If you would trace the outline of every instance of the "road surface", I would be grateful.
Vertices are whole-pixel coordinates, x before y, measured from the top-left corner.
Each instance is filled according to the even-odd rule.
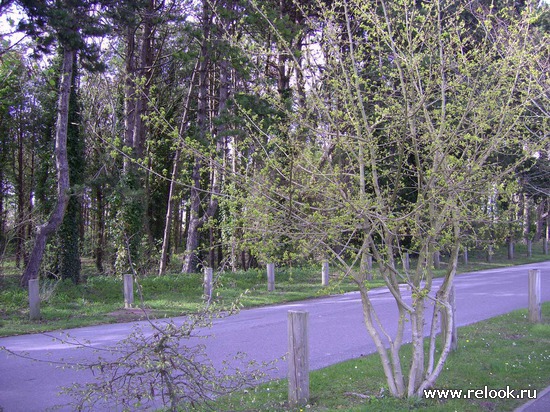
[[[243,310],[237,315],[215,321],[213,328],[208,333],[210,337],[201,341],[216,365],[240,352],[246,353],[250,359],[267,362],[283,357],[287,350],[287,310],[304,310],[309,312],[310,368],[316,369],[374,352],[375,348],[363,325],[360,298],[357,292],[340,295],[286,304]],[[518,309],[527,307],[527,278],[529,269],[541,269],[542,301],[550,301],[550,261],[546,262],[484,271],[461,275],[456,278],[455,289],[457,310],[456,318],[459,327]],[[37,362],[0,352],[0,412],[32,412],[44,411],[54,406],[67,404],[70,399],[58,395],[60,388],[69,386],[74,382],[84,383],[92,380],[92,375],[87,372],[60,368],[47,362]],[[0,339],[0,346],[26,354],[36,359],[55,361],[62,359],[67,362],[91,361],[97,356],[92,350],[76,348],[53,339],[52,336],[62,338],[68,333],[76,339],[89,341],[92,347],[101,348],[108,347],[125,338],[139,322],[124,324],[102,325],[46,334],[24,335]],[[396,324],[396,314],[395,303],[387,290],[381,288],[370,291],[383,324]],[[282,377],[286,376],[286,364],[280,360],[272,376]],[[71,411],[72,407],[66,406],[58,410]],[[435,286],[439,285],[440,279],[435,281]],[[106,410],[118,410],[113,406]]]

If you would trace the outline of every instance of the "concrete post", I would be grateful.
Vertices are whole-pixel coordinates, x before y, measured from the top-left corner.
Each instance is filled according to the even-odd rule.
[[[274,263],[268,263],[267,266],[267,273],[268,287],[268,291],[270,292],[274,291],[275,287],[275,267]]]
[[[439,268],[440,270],[440,253],[439,251],[435,251],[433,255],[433,259],[434,269],[438,270]]]
[[[37,320],[41,319],[40,306],[39,279],[30,279],[28,285],[29,307],[29,315],[30,320]]]
[[[125,274],[124,277],[124,297],[125,309],[129,309],[133,307],[134,300],[133,285],[133,275],[131,274]]]
[[[403,268],[405,272],[408,272],[410,267],[410,263],[409,254],[408,252],[403,254]]]
[[[329,286],[329,262],[325,260],[325,261],[322,262],[322,286],[326,287]]]
[[[535,269],[533,270],[529,270],[528,279],[528,303],[529,321],[532,323],[540,323],[542,319],[541,312],[541,287],[540,270]]]
[[[372,263],[372,255],[367,255],[366,259],[367,267],[367,280],[371,281],[373,278]]]
[[[204,267],[204,278],[203,282],[204,292],[204,298],[206,302],[210,302],[212,297],[213,287],[213,268],[206,267],[205,269]]]
[[[363,252],[361,258],[360,268],[361,274],[366,273],[366,279],[370,281],[373,277],[372,268],[372,255],[370,255],[365,252]]]
[[[513,260],[514,258],[515,246],[513,241],[511,240],[509,240],[508,245],[508,258],[509,260]]]
[[[308,404],[309,400],[309,354],[308,331],[308,312],[300,311],[288,311],[288,349],[289,353],[288,370],[288,398],[290,406],[293,408],[297,406],[304,406]]]
[[[489,245],[487,251],[487,262],[492,262],[493,258],[493,246],[491,245]]]

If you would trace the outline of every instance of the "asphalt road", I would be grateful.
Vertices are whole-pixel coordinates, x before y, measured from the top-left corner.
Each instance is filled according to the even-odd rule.
[[[287,314],[289,310],[304,310],[309,312],[310,368],[316,369],[374,352],[375,348],[363,324],[360,299],[357,292],[341,295],[255,309],[242,310],[239,314],[215,321],[212,329],[204,332],[210,336],[202,341],[216,366],[240,352],[245,352],[250,359],[267,362],[283,357],[287,350]],[[25,412],[44,411],[56,405],[67,404],[68,398],[58,395],[60,388],[69,386],[74,382],[90,382],[93,378],[89,372],[60,368],[55,362],[61,360],[68,362],[92,361],[97,355],[93,350],[59,342],[69,333],[72,338],[82,341],[88,341],[90,347],[99,349],[111,346],[127,336],[136,324],[148,327],[143,323],[136,322],[127,324],[102,325],[46,334],[25,335],[0,339],[0,346],[46,362],[38,362],[0,352],[0,412]],[[458,326],[469,324],[517,309],[527,307],[527,278],[529,269],[541,269],[542,301],[550,301],[550,261],[532,264],[460,275],[456,279],[455,288]],[[377,289],[370,292],[382,322],[389,325],[397,323],[395,304],[387,289]],[[272,377],[284,377],[286,373],[285,361],[278,361]],[[71,407],[66,406],[58,409],[70,411]],[[115,406],[111,405],[106,410],[117,410]]]

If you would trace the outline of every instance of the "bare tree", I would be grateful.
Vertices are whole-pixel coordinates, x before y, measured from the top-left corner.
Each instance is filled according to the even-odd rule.
[[[190,341],[198,338],[197,328],[209,327],[214,316],[221,314],[204,312],[189,318],[179,325],[174,322],[152,322],[145,327],[138,327],[127,337],[112,347],[102,348],[97,360],[88,364],[64,365],[81,370],[91,370],[95,376],[94,381],[86,384],[75,384],[62,390],[73,398],[72,408],[79,411],[95,410],[106,402],[120,406],[125,410],[150,410],[161,405],[171,411],[192,410],[219,397],[249,386],[265,376],[273,364],[258,364],[245,358],[245,354],[237,354],[234,359],[227,359],[223,365],[214,365],[207,355],[203,344]],[[64,343],[87,347],[87,342],[77,341],[68,337]]]

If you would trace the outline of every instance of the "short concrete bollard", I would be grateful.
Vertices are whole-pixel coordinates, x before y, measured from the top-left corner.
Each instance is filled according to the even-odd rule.
[[[125,309],[129,309],[133,307],[134,302],[133,281],[133,275],[131,274],[125,274],[124,277],[124,299]]]
[[[367,280],[371,281],[373,278],[373,272],[372,268],[373,266],[372,257],[373,256],[369,255],[367,257]]]
[[[533,270],[529,270],[528,279],[528,287],[529,291],[528,296],[528,303],[529,321],[532,323],[540,323],[542,319],[541,308],[541,287],[540,270],[537,269]]]
[[[204,289],[204,298],[206,302],[210,302],[212,297],[213,285],[213,268],[206,267],[204,270],[204,279],[203,283]]]
[[[367,254],[363,253],[361,257],[360,270],[361,274],[366,274],[366,279],[370,281],[373,277],[372,264],[372,255]]]
[[[326,287],[329,286],[329,262],[327,261],[323,261],[322,264],[322,286]]]
[[[39,280],[40,279],[30,279],[28,286],[29,306],[30,312],[29,310],[29,315],[30,320],[38,320],[41,318],[40,305]]]
[[[275,267],[274,263],[268,263],[267,266],[267,271],[268,291],[270,292],[274,291],[275,287]]]
[[[289,353],[288,368],[288,400],[291,407],[304,406],[308,404],[309,400],[309,354],[308,331],[308,312],[302,311],[288,311],[288,349]]]
[[[515,250],[515,246],[514,242],[510,240],[508,243],[508,258],[509,260],[513,260],[514,258]]]
[[[434,269],[439,270],[441,267],[440,257],[440,253],[439,251],[435,251],[433,255],[433,263]]]
[[[409,253],[405,253],[403,256],[402,262],[403,264],[403,270],[406,272],[408,272],[410,268],[410,262]]]
[[[487,253],[486,258],[487,262],[492,262],[493,260],[494,251],[493,250],[493,246],[491,245],[489,245],[487,249]]]

